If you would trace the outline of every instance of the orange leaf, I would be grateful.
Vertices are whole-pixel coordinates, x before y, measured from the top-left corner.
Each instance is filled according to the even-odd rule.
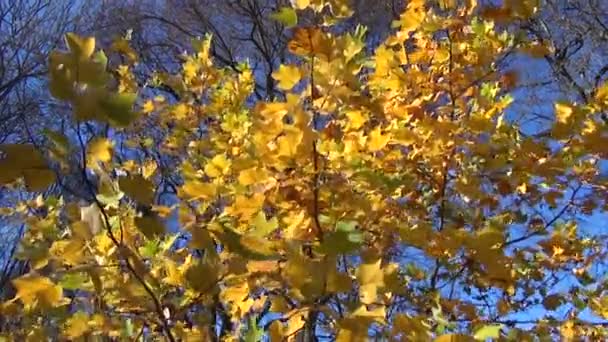
[[[288,44],[288,48],[291,53],[301,56],[313,56],[317,55],[330,59],[331,55],[331,44],[329,40],[319,28],[309,27],[304,27],[302,28],[297,28],[292,39]]]

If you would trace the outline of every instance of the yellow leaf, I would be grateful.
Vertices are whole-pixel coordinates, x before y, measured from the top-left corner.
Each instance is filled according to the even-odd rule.
[[[130,45],[128,40],[122,37],[119,37],[121,38],[116,39],[112,42],[111,49],[125,56],[132,62],[137,62],[138,60],[138,56],[137,54]]]
[[[25,342],[33,342],[46,341],[50,338],[47,333],[47,329],[44,326],[34,325],[33,324],[27,333],[27,337],[25,338]]]
[[[338,18],[346,18],[351,16],[354,12],[349,6],[350,0],[329,0],[328,2],[330,5],[332,14]]]
[[[87,241],[91,239],[93,235],[87,223],[83,221],[80,220],[75,222],[70,226],[71,233],[73,238]]]
[[[569,320],[561,325],[559,330],[561,334],[565,339],[569,341],[573,340],[576,334],[575,327],[573,322]]]
[[[155,107],[153,101],[149,100],[147,100],[144,104],[142,110],[145,114],[151,113],[154,109]]]
[[[439,4],[442,10],[449,10],[454,8],[457,4],[457,1],[455,0],[439,0]]]
[[[281,297],[273,297],[271,300],[271,306],[270,310],[273,312],[280,313],[287,313],[289,310],[289,306],[285,298]]]
[[[368,304],[376,302],[378,288],[379,288],[384,286],[384,274],[381,265],[381,258],[376,260],[369,260],[363,263],[358,267],[356,276],[359,283],[360,284],[359,293],[361,303]]]
[[[89,144],[87,149],[88,155],[88,164],[93,165],[99,162],[108,162],[112,160],[113,143],[105,138],[94,138]]]
[[[253,221],[254,229],[249,233],[253,236],[258,237],[264,237],[266,236],[278,228],[278,218],[274,217],[268,221],[264,212],[260,211],[256,216]]]
[[[222,301],[229,304],[229,310],[231,318],[235,321],[239,321],[243,316],[249,312],[255,301],[249,295],[250,290],[247,282],[243,282],[238,284],[233,284],[232,286],[228,286],[222,291],[221,295]]]
[[[349,120],[349,127],[355,130],[361,128],[367,121],[367,119],[360,110],[350,110],[345,113]]]
[[[289,318],[286,324],[287,326],[283,332],[284,336],[291,336],[295,334],[303,328],[306,322],[308,314],[308,311],[302,310],[293,311],[286,314]]]
[[[188,116],[191,112],[191,108],[185,104],[181,103],[177,105],[172,109],[172,111],[173,117],[177,120],[182,120],[188,117]]]
[[[260,115],[261,119],[266,120],[273,122],[274,121],[278,121],[282,120],[284,116],[288,113],[289,109],[287,103],[277,102],[262,102],[257,104],[254,111]]]
[[[52,245],[49,252],[57,259],[61,260],[64,264],[72,266],[84,262],[83,253],[84,245],[82,240],[56,240]]]
[[[369,311],[365,305],[361,305],[355,310],[351,314],[352,316],[357,317],[363,317],[370,318],[382,324],[385,320],[386,311],[384,306],[377,306]]]
[[[550,47],[544,44],[533,44],[520,48],[520,51],[534,58],[542,58],[546,56],[551,54],[552,52]]]
[[[385,147],[391,138],[390,133],[382,134],[381,127],[377,127],[372,131],[371,131],[369,135],[368,148],[370,152],[375,152],[380,150]]]
[[[288,44],[288,48],[290,52],[296,55],[305,56],[317,55],[322,56],[329,60],[332,54],[331,42],[329,40],[319,28],[313,27],[303,27],[295,29],[293,38]]]
[[[559,102],[555,104],[555,115],[557,122],[565,124],[569,123],[570,119],[573,115],[574,113],[574,109],[571,105],[564,103]]]
[[[298,84],[301,79],[302,75],[300,70],[301,69],[294,65],[284,65],[282,64],[277,71],[271,74],[273,78],[278,81],[278,85],[279,89],[286,91],[291,89],[297,84]]]
[[[284,330],[283,326],[279,320],[274,320],[270,325],[268,329],[269,333],[270,341],[273,342],[279,342],[283,341],[284,331]]]
[[[217,185],[210,183],[206,183],[195,180],[185,181],[185,184],[181,187],[180,192],[181,195],[190,200],[195,200],[202,199],[207,200],[215,196],[217,191]]]
[[[258,167],[253,167],[248,169],[241,171],[239,175],[238,180],[240,184],[246,186],[262,182],[268,178],[268,174],[265,170]]]
[[[475,339],[469,336],[460,334],[446,334],[440,336],[433,340],[433,342],[473,342],[476,340]]]
[[[323,292],[325,279],[323,265],[317,261],[313,261],[298,253],[294,253],[294,255],[290,256],[284,267],[284,275],[293,289],[298,291],[299,293],[297,297],[312,297],[320,294]]]
[[[430,325],[425,320],[425,319],[419,316],[410,317],[409,315],[405,314],[397,314],[393,321],[393,334],[404,334],[409,337],[413,340],[421,340],[428,341],[430,338]]]
[[[414,0],[409,2],[406,10],[402,14],[397,24],[406,34],[417,29],[424,20],[426,16],[425,5],[426,0]]]
[[[24,178],[26,185],[30,191],[44,191],[55,179],[55,174],[49,169],[43,156],[33,145],[23,144],[0,144],[0,184],[11,183],[22,177]]]
[[[277,261],[271,260],[251,260],[247,262],[247,270],[252,273],[260,272],[263,273],[273,273],[277,271],[278,269],[278,265]]]
[[[142,165],[141,169],[142,175],[145,179],[148,179],[153,175],[157,168],[157,163],[153,160],[148,160]]]
[[[59,286],[54,284],[49,278],[38,275],[34,273],[31,273],[12,280],[12,283],[16,290],[16,294],[15,299],[20,299],[24,304],[27,307],[38,304],[47,307],[52,307],[58,305],[62,298],[62,288]]]
[[[75,339],[79,338],[84,334],[89,331],[88,320],[89,322],[89,317],[85,312],[79,311],[67,320],[66,324],[67,326],[65,330],[65,334],[68,338]]]
[[[205,165],[204,170],[208,176],[213,178],[217,178],[228,173],[231,165],[230,159],[229,161],[224,154],[218,154]]]
[[[186,80],[189,80],[195,77],[198,72],[200,68],[200,64],[195,61],[192,59],[188,59],[183,65],[183,73]]]
[[[303,240],[310,234],[311,218],[306,216],[306,212],[302,211],[289,212],[289,216],[283,217],[283,221],[286,226],[283,231],[284,237],[289,240],[295,239],[296,240]]]
[[[524,183],[520,184],[516,189],[519,193],[525,194],[527,191],[527,185],[524,181]]]
[[[164,265],[166,276],[163,280],[165,283],[174,286],[181,286],[185,283],[185,279],[180,269],[175,262],[169,259],[164,259]]]
[[[297,155],[298,149],[301,143],[304,136],[304,132],[299,128],[292,126],[287,126],[283,132],[283,134],[277,139],[278,147],[278,155],[286,157],[293,157]]]
[[[306,9],[310,4],[310,0],[291,0],[292,6],[297,9],[300,10]]]
[[[80,59],[86,59],[91,57],[94,51],[95,47],[95,37],[87,37],[83,38],[73,33],[67,33],[65,37],[67,44],[72,52]]]
[[[384,306],[374,306],[373,308],[369,308],[364,305],[360,305],[347,317],[339,321],[339,329],[336,341],[343,342],[348,342],[352,341],[361,342],[367,341],[369,337],[368,332],[369,326],[374,323],[385,324],[386,311]]]
[[[257,193],[250,197],[241,195],[236,196],[234,202],[231,206],[226,208],[225,213],[235,216],[240,216],[242,220],[247,220],[259,212],[262,208],[265,198],[263,194]]]

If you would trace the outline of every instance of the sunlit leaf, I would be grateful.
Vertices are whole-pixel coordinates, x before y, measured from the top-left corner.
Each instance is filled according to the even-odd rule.
[[[297,66],[291,65],[284,65],[282,64],[277,71],[275,71],[272,75],[273,78],[278,81],[278,85],[279,89],[287,91],[291,89],[297,84],[298,84],[302,76],[300,70]]]
[[[12,282],[16,290],[15,299],[21,300],[25,305],[29,307],[36,304],[46,307],[52,307],[59,304],[63,296],[63,291],[61,287],[52,282],[49,278],[32,273],[30,273],[15,279]]]
[[[84,312],[78,311],[69,318],[66,323],[65,334],[67,337],[72,339],[79,338],[89,330],[88,321],[89,323],[89,316]]]
[[[494,324],[496,325],[486,325],[476,330],[473,337],[477,340],[485,341],[488,339],[496,339],[500,337],[500,330],[502,329],[502,325],[498,324]]]
[[[89,165],[94,165],[100,162],[107,162],[111,161],[113,152],[113,143],[109,140],[105,138],[96,138],[88,144],[87,150],[88,154],[88,159],[87,161]]]
[[[85,59],[89,58],[93,54],[95,47],[95,37],[81,37],[73,33],[67,33],[65,36],[66,42],[70,49],[74,54],[78,58]]]
[[[328,39],[320,29],[311,27],[304,27],[302,28],[297,28],[294,32],[293,38],[288,44],[289,51],[297,55],[303,56],[318,55],[328,59],[332,56],[332,49],[330,40]]]

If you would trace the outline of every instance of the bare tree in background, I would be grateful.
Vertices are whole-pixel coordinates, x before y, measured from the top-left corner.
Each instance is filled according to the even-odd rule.
[[[214,38],[212,52],[217,62],[234,69],[240,62],[249,61],[256,77],[257,82],[255,92],[257,99],[276,97],[279,92],[271,75],[278,65],[290,58],[286,46],[292,32],[269,16],[284,6],[289,6],[289,0],[230,0],[226,1],[204,0],[143,0],[123,3],[112,1],[106,1],[101,4],[96,12],[100,15],[90,20],[96,28],[97,37],[114,37],[122,35],[128,30],[132,31],[131,43],[136,51],[141,52],[140,71],[145,78],[147,72],[154,70],[172,71],[176,69],[177,56],[190,47],[189,43],[192,38],[201,37],[207,34],[212,34]],[[352,2],[354,14],[345,24],[346,29],[360,24],[369,27],[369,39],[378,42],[389,32],[392,20],[397,19],[405,5],[404,1],[396,0],[366,1],[358,0]],[[316,19],[303,13],[299,19],[301,24],[312,24]]]
[[[114,39],[128,32],[134,49],[140,53],[140,61],[137,67],[141,82],[145,82],[154,70],[171,72],[177,69],[178,56],[187,49],[191,38],[200,37],[210,33],[214,36],[212,52],[216,61],[235,70],[241,61],[249,60],[256,77],[255,96],[259,99],[271,99],[281,95],[271,75],[278,66],[290,58],[285,48],[292,32],[270,18],[270,14],[287,5],[289,0],[146,0],[136,1],[18,0],[0,0],[0,142],[39,142],[41,130],[48,127],[64,130],[63,108],[55,107],[44,88],[48,52],[60,44],[63,33],[70,31],[96,36],[102,46],[109,47]],[[529,107],[535,97],[554,96],[586,101],[608,77],[608,64],[605,57],[608,53],[608,2],[596,0],[548,0],[547,5],[539,15],[518,24],[531,37],[548,43],[552,51],[539,60],[539,68],[521,68],[543,73],[545,79],[534,84],[526,83],[527,76],[521,75],[520,86],[530,101],[515,104]],[[359,24],[370,27],[369,40],[380,41],[390,30],[391,20],[397,19],[407,0],[352,0],[354,14],[345,24],[347,29]],[[0,228],[0,273],[0,293],[14,272],[18,272],[19,266],[12,257],[16,250],[14,246],[22,231],[20,226],[9,224]],[[524,119],[546,125],[552,121],[551,108],[539,108]],[[66,187],[59,190],[69,192],[82,181],[79,175],[61,180]],[[172,170],[171,161],[156,160],[164,170]],[[299,18],[303,24],[316,19],[303,16]],[[3,193],[0,188],[0,201],[10,200]],[[166,184],[176,185],[168,173]],[[217,316],[223,320],[220,307]],[[510,66],[517,68],[517,61]]]
[[[596,0],[548,0],[541,13],[521,23],[520,28],[532,38],[548,46],[549,50],[544,57],[536,61],[537,67],[531,68],[519,68],[535,75],[520,75],[521,81],[520,87],[525,91],[528,102],[524,105],[528,105],[536,98],[545,98],[549,96],[559,99],[565,99],[582,103],[587,103],[595,94],[600,86],[608,80],[608,12],[608,2]],[[552,108],[538,108],[526,118],[533,121],[542,127],[553,121]],[[534,83],[525,82],[527,78],[534,78]]]
[[[48,54],[61,43],[63,34],[79,27],[79,2],[75,0],[0,0],[0,143],[28,143],[39,144],[42,140],[41,132],[45,127],[61,127],[60,108],[53,107],[45,85],[46,81]],[[6,293],[10,278],[24,270],[27,264],[14,258],[17,248],[17,243],[23,232],[24,226],[8,217],[0,216],[0,298],[11,295]],[[26,194],[0,187],[0,206],[9,206]]]

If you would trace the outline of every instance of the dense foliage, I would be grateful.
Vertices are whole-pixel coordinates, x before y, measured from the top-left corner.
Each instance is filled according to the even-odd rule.
[[[140,57],[125,38],[116,39],[104,54],[94,38],[66,34],[66,50],[50,54],[49,90],[55,98],[71,107],[72,124],[66,131],[46,130],[47,145],[0,144],[0,184],[41,192],[54,182],[66,188],[65,175],[80,174],[88,202],[66,196],[41,196],[2,210],[4,215],[20,218],[27,226],[17,256],[29,262],[30,272],[12,281],[15,297],[1,305],[3,333],[11,339],[156,340],[182,341],[287,339],[357,341],[366,339],[460,341],[502,338],[509,340],[605,335],[608,316],[601,263],[607,256],[603,234],[578,231],[578,218],[606,210],[606,180],[598,176],[608,141],[602,113],[608,105],[608,85],[590,89],[585,102],[560,101],[541,104],[554,107],[555,119],[543,134],[528,135],[508,116],[518,73],[499,71],[497,65],[509,55],[544,58],[552,47],[505,24],[537,15],[538,1],[510,1],[501,7],[478,6],[475,1],[409,1],[392,33],[378,46],[366,46],[364,26],[344,31],[342,24],[352,14],[345,0],[295,0],[272,15],[292,36],[287,46],[291,56],[270,75],[281,92],[260,100],[253,96],[256,76],[248,63],[220,67],[211,56],[211,36],[193,40],[190,52],[183,55],[179,72],[156,72],[143,84],[133,75]],[[298,24],[300,16],[314,16],[314,25]]]

